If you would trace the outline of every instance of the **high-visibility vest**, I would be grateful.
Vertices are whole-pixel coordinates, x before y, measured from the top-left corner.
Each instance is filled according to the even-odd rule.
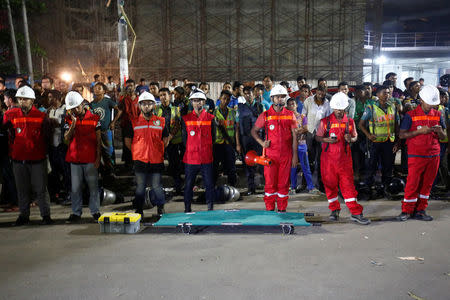
[[[180,116],[180,111],[179,107],[174,106],[170,105],[171,110],[171,114],[169,128],[169,133],[171,133],[172,134],[174,130],[178,130],[177,131],[173,137],[170,142],[172,144],[180,144],[182,141],[181,131]],[[156,109],[156,114],[158,117],[162,117],[163,109],[160,104]]]
[[[236,116],[236,112],[233,108],[227,107],[226,108],[228,112],[226,119],[221,112],[219,108],[216,108],[213,113],[217,121],[224,121],[224,126],[227,133],[231,140],[234,141],[235,139],[235,130]],[[216,138],[214,143],[219,144],[227,143],[227,142],[219,128],[216,128]]]
[[[371,105],[372,111],[372,117],[369,121],[369,129],[370,133],[376,136],[376,140],[373,142],[385,142],[389,139],[391,142],[395,142],[395,105],[387,103],[388,108],[386,114],[381,108],[376,105]]]
[[[10,145],[11,149],[10,153],[12,160],[26,161],[36,161],[45,159],[47,150],[46,143],[42,126],[45,118],[46,118],[46,114],[40,111],[33,106],[27,115],[24,115],[21,108],[13,108],[4,113],[4,123],[11,122],[14,132],[14,138]]]
[[[407,139],[407,143],[408,155],[429,156],[434,156],[440,154],[440,148],[438,135],[434,132],[431,132],[427,134],[421,134],[411,138]],[[432,108],[428,114],[424,112],[420,104],[417,108],[407,113],[412,118],[412,123],[409,131],[415,131],[421,126],[425,126],[432,127],[440,124],[440,112]]]
[[[92,113],[90,110],[86,110],[85,114],[83,119],[77,119],[77,120],[73,137],[68,146],[68,150],[66,156],[66,161],[70,163],[94,163],[96,159],[97,155],[97,135],[96,131],[99,121],[100,117],[96,114]],[[66,115],[66,123],[70,126],[72,123],[70,116]]]
[[[140,161],[146,163],[159,164],[164,162],[164,143],[162,139],[162,136],[165,124],[165,119],[154,115],[147,121],[142,114],[131,121],[134,133],[131,147],[132,159],[135,161]]]
[[[271,140],[270,146],[266,150],[266,154],[268,157],[272,157],[276,158],[282,156],[292,156],[292,128],[297,127],[297,121],[292,111],[290,111],[285,108],[283,108],[281,112],[277,113],[273,108],[272,105],[267,111],[263,112],[265,123],[266,140]]]
[[[212,124],[214,117],[213,115],[208,113],[203,109],[199,117],[194,111],[182,117],[185,124],[186,132],[186,150],[183,158],[183,162],[189,164],[207,164],[212,163],[213,159],[212,148],[213,143],[212,136]]]
[[[438,110],[441,114],[442,117],[447,118],[445,108],[446,110],[445,106],[441,105],[439,105]],[[443,139],[438,141],[441,143],[448,143],[448,137],[446,134],[446,137]]]

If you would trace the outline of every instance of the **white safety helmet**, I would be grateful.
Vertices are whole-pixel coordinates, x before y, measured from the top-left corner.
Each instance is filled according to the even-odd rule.
[[[66,109],[69,110],[78,106],[84,101],[83,97],[77,92],[75,91],[71,91],[69,92],[68,92],[65,98],[65,101]]]
[[[195,99],[199,99],[206,100],[206,96],[203,91],[202,91],[198,89],[196,91],[191,94],[189,98],[190,100]]]
[[[434,86],[430,85],[427,85],[423,86],[419,93],[421,99],[426,103],[430,105],[439,105],[440,103],[440,97],[439,90]]]
[[[151,93],[145,91],[143,92],[139,95],[138,103],[139,102],[149,100],[155,102],[156,104],[156,101],[154,97]]]
[[[348,97],[345,93],[341,92],[338,92],[332,96],[330,103],[330,108],[332,109],[339,110],[343,110],[347,108],[349,104]]]
[[[281,85],[278,84],[274,86],[273,87],[270,92],[270,97],[277,95],[288,95],[288,93],[285,87]]]
[[[35,93],[33,89],[28,86],[24,86],[20,88],[19,88],[16,93],[15,97],[17,98],[21,98],[36,99],[35,97]]]

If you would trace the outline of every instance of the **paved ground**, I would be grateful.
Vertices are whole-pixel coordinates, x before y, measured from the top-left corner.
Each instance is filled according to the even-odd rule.
[[[192,235],[148,228],[135,235],[103,235],[99,233],[99,225],[91,223],[76,225],[64,225],[63,220],[69,215],[69,208],[54,205],[52,209],[54,218],[60,220],[55,226],[40,226],[36,225],[14,228],[8,226],[17,216],[13,213],[0,213],[0,237],[2,244],[0,248],[0,299],[250,299],[417,299],[414,295],[427,299],[449,299],[450,289],[450,203],[446,201],[432,201],[428,212],[436,218],[434,222],[409,221],[401,223],[388,220],[399,213],[400,203],[396,201],[378,200],[364,203],[366,215],[375,220],[370,226],[361,226],[347,222],[348,212],[343,210],[344,223],[324,224],[320,227],[296,228],[296,235],[281,235],[278,229],[265,232],[228,231],[224,232],[208,230]],[[320,216],[328,216],[326,200],[320,197],[310,198],[305,195],[292,197],[288,211],[314,212]],[[231,208],[263,209],[262,197],[252,197],[242,201],[216,206],[216,209]],[[172,201],[166,207],[167,212],[182,212],[182,202]],[[101,211],[118,210],[125,211],[131,207],[126,204],[103,207]],[[406,256],[421,257],[424,261],[407,261],[397,258]],[[33,220],[39,220],[38,209],[33,208]],[[153,214],[155,209],[146,211],[146,216]],[[194,210],[204,209],[204,206],[193,206]]]

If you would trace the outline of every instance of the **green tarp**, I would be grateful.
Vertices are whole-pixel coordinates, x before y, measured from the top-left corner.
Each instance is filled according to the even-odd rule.
[[[287,224],[295,226],[310,226],[310,223],[306,222],[303,213],[294,213],[288,212],[284,213],[280,213],[272,211],[248,210],[215,210],[213,211],[201,211],[190,213],[171,213],[163,214],[159,221],[153,224],[153,226],[177,226],[183,224],[188,224],[194,226],[207,226],[230,225],[255,226],[278,226],[283,224]]]

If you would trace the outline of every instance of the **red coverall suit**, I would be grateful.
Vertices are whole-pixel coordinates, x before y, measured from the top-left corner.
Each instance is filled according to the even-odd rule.
[[[266,140],[271,140],[270,145],[266,150],[266,156],[272,160],[272,165],[264,167],[265,187],[265,194],[264,199],[267,211],[275,210],[275,201],[279,211],[286,210],[288,202],[289,182],[293,151],[292,146],[292,129],[297,127],[296,119],[293,113],[285,108],[278,113],[271,107],[265,112],[260,115],[255,123],[255,127],[264,129],[266,133]]]
[[[322,143],[321,166],[321,171],[322,179],[331,211],[340,210],[340,204],[338,200],[338,189],[340,188],[344,200],[352,215],[358,215],[362,214],[363,208],[357,201],[357,192],[354,186],[354,180],[350,145],[345,141],[344,136],[347,132],[353,137],[357,136],[353,119],[349,119],[346,114],[341,120],[337,120],[334,113],[329,116],[321,120],[318,130],[316,135],[322,137],[331,137],[336,136],[338,142],[333,144],[327,143]]]
[[[439,157],[440,151],[439,138],[436,133],[432,132],[428,134],[421,134],[407,140],[408,154],[408,175],[404,195],[404,199],[402,202],[402,212],[411,214],[417,211],[422,211],[427,208],[429,195],[439,167]],[[440,125],[440,112],[432,108],[429,113],[425,113],[420,105],[415,109],[407,113],[412,118],[412,123],[409,131],[413,131],[417,130],[419,126],[426,126],[431,127],[436,125]]]

